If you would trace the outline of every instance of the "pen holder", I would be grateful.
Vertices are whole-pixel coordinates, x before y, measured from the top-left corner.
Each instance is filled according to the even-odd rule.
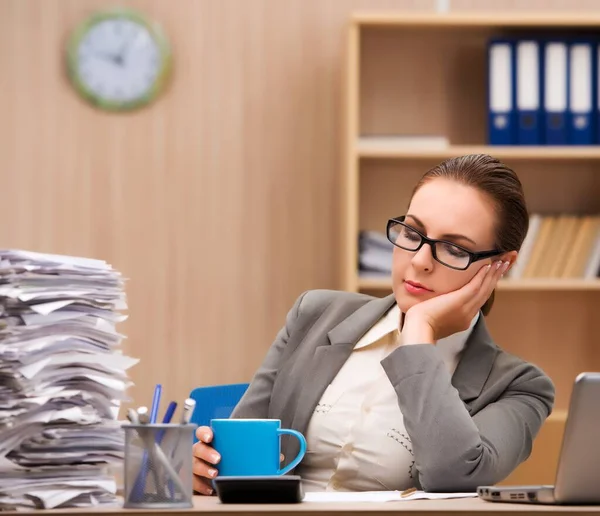
[[[125,433],[124,478],[124,508],[147,508],[158,509],[191,508],[193,493],[192,448],[194,431],[197,425],[158,424],[138,425],[123,425]]]

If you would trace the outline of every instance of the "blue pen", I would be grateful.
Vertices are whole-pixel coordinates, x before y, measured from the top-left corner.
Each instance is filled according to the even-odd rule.
[[[165,413],[162,423],[166,424],[170,423],[176,410],[177,406],[177,402],[173,401],[171,402],[170,402]]]
[[[150,424],[156,424],[157,420],[160,403],[162,388],[161,384],[157,384],[155,387],[153,399],[151,408],[150,419]]]
[[[169,403],[169,404],[162,421],[163,424],[168,424],[170,423],[175,412],[177,407],[177,402],[173,401]],[[162,441],[166,432],[166,429],[162,429],[157,433],[156,442],[160,444]]]

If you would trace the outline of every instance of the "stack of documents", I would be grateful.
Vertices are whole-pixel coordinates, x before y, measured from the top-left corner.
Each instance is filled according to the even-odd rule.
[[[121,336],[114,326],[126,318],[120,311],[127,308],[121,275],[105,261],[0,249],[0,509],[19,509],[90,506],[115,502],[116,482],[109,474],[109,466],[122,461],[124,450],[123,432],[116,418],[119,404],[127,399],[125,392],[130,385],[126,371],[138,361],[120,353]]]
[[[378,276],[387,277],[391,275],[392,263],[393,245],[387,238],[385,234],[373,231],[361,231],[359,238],[359,268],[362,276]]]

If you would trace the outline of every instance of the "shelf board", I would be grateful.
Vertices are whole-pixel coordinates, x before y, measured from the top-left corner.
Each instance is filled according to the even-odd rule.
[[[555,423],[557,422],[562,424],[566,423],[567,416],[568,414],[568,410],[556,409],[550,415],[547,419],[546,422],[551,423]]]
[[[371,142],[366,139],[362,139],[357,143],[355,151],[358,157],[365,158],[396,159],[443,159],[470,154],[488,154],[501,159],[533,159],[537,160],[552,159],[570,159],[593,160],[600,159],[600,145],[594,146],[496,146],[474,145],[452,145],[445,147],[424,147],[403,145],[396,145],[375,141]]]
[[[498,290],[509,291],[600,291],[600,280],[566,279],[543,279],[506,280],[501,280],[498,284]],[[388,278],[366,277],[359,277],[358,286],[360,290],[391,291],[391,282]]]
[[[575,27],[584,28],[596,28],[600,23],[600,13],[587,11],[583,12],[513,12],[515,13],[505,12],[423,13],[397,11],[358,12],[352,16],[352,20],[356,25],[373,26],[407,27],[460,28],[494,27],[519,28],[530,27],[547,28],[560,27],[571,28]]]

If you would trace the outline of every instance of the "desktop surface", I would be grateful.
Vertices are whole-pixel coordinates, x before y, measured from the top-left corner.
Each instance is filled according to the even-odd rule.
[[[271,504],[254,504],[248,505],[222,504],[216,496],[208,497],[194,496],[194,508],[169,511],[165,510],[123,509],[122,507],[69,509],[54,509],[50,511],[35,511],[35,514],[46,513],[56,516],[67,516],[96,514],[132,513],[136,516],[168,514],[183,516],[191,514],[214,515],[240,514],[277,516],[292,513],[308,513],[314,515],[342,514],[347,513],[372,515],[396,512],[405,516],[420,516],[424,513],[434,513],[438,515],[445,513],[469,513],[470,516],[508,512],[524,516],[528,513],[535,513],[539,516],[561,513],[567,514],[578,513],[600,516],[600,506],[566,506],[534,505],[486,502],[477,498],[438,500],[421,500],[372,503],[342,503],[332,502],[287,504],[283,505]],[[23,515],[23,512],[3,512],[2,515],[15,514]]]

